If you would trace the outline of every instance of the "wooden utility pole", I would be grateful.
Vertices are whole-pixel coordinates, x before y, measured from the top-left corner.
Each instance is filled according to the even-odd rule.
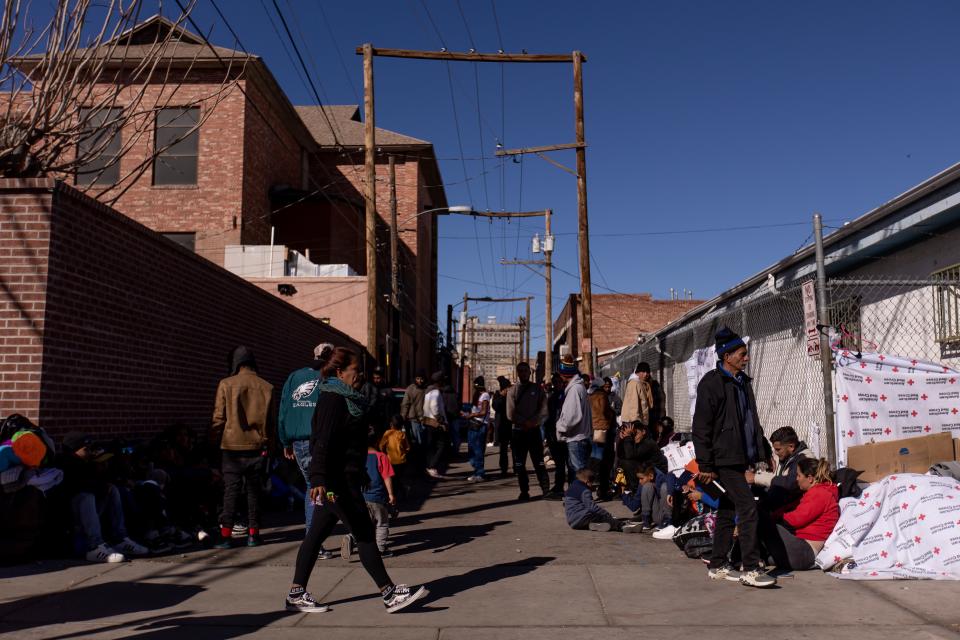
[[[375,130],[374,101],[373,48],[369,43],[362,47],[363,59],[365,150],[365,169],[366,191],[365,212],[366,244],[367,308],[367,334],[366,347],[371,357],[375,359],[377,355],[378,317],[378,296],[376,224],[376,176],[375,155],[376,151]]]
[[[553,372],[553,360],[552,356],[553,342],[552,294],[552,248],[548,251],[545,247],[544,252],[545,280],[545,304],[546,318],[545,349],[545,365],[544,380],[549,380]],[[548,208],[545,213],[545,227],[546,233],[545,242],[550,242],[547,239],[551,238],[551,223],[552,211]]]
[[[398,241],[398,208],[396,188],[396,178],[395,157],[391,155],[389,159],[390,207],[391,222],[390,227],[391,276],[391,314],[390,333],[392,340],[388,348],[388,368],[391,383],[395,386],[399,384],[400,370],[400,340],[401,322],[398,284],[399,266]]]
[[[530,360],[531,346],[530,347],[531,335],[531,321],[530,298],[526,299],[526,312],[524,325],[525,327],[525,350],[524,354],[525,360],[529,365]]]
[[[467,369],[466,336],[469,324],[468,306],[469,296],[465,291],[463,298],[463,321],[460,327],[460,376],[461,384],[460,389],[461,397],[463,399],[464,391],[469,388],[467,374]]]
[[[577,191],[578,195],[578,229],[582,316],[580,352],[586,373],[593,375],[592,289],[591,284],[586,172],[583,90],[582,75],[582,54],[578,51],[573,51],[575,128],[577,145],[576,152]]]
[[[585,138],[584,127],[583,103],[582,66],[588,59],[580,50],[570,54],[519,54],[500,52],[495,53],[435,51],[375,48],[369,43],[355,49],[356,53],[364,55],[365,85],[368,77],[366,72],[368,58],[376,56],[426,60],[505,63],[572,63],[574,72],[575,142],[555,145],[508,150],[498,150],[497,155],[516,155],[534,153],[554,164],[558,164],[541,154],[545,152],[567,149],[576,149],[577,158],[578,214],[578,226],[582,308],[582,330],[583,342],[579,351],[589,354],[593,352],[592,329],[592,294],[590,281],[589,234],[587,214]],[[552,319],[549,310],[547,317],[548,330],[547,357],[548,373],[552,372]],[[372,123],[373,79],[371,61],[369,75],[370,88],[365,93],[365,110],[367,96],[370,100],[368,120]],[[373,151],[372,124],[369,124],[368,145],[368,160]],[[593,370],[592,357],[584,356],[585,369],[592,374]],[[548,295],[547,305],[552,303]]]

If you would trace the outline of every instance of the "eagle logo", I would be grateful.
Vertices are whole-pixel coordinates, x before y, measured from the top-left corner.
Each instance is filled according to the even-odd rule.
[[[295,401],[300,401],[310,396],[314,392],[318,385],[318,380],[310,380],[299,385],[292,393],[292,399]]]

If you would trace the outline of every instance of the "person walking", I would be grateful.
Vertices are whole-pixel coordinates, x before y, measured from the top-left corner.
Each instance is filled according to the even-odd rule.
[[[547,396],[547,418],[544,424],[544,437],[554,463],[554,481],[552,489],[543,497],[548,500],[563,500],[567,478],[567,465],[568,455],[566,443],[559,440],[556,426],[564,397],[563,392],[565,385],[558,373],[553,373],[551,379],[545,386],[545,392]],[[569,481],[573,481],[572,476]]]
[[[718,362],[716,368],[706,374],[698,384],[692,432],[700,483],[705,486],[715,482],[723,489],[717,514],[712,552],[707,575],[712,579],[738,581],[745,585],[757,587],[769,587],[776,584],[776,579],[760,570],[761,553],[758,543],[758,510],[746,474],[762,461],[769,461],[772,449],[763,434],[750,377],[744,372],[749,360],[748,349],[742,338],[724,325],[715,335]],[[739,531],[738,539],[742,561],[742,571],[731,565],[728,558],[732,548],[735,525]]]
[[[495,442],[499,448],[499,461],[500,477],[505,477],[509,470],[509,452],[511,448],[512,432],[512,424],[508,416],[507,407],[507,396],[512,385],[506,377],[499,375],[497,379],[499,390],[492,398],[492,405],[494,412],[493,431]]]
[[[506,399],[506,415],[513,427],[511,438],[513,457],[513,468],[520,488],[519,501],[529,500],[529,481],[526,468],[526,461],[529,456],[543,494],[546,495],[550,491],[549,478],[543,459],[543,440],[541,428],[547,417],[547,401],[546,394],[539,386],[531,381],[531,369],[528,363],[520,362],[516,368],[518,383],[509,389]]]
[[[652,392],[648,380],[650,376],[650,366],[645,362],[639,362],[636,367],[635,371],[628,381],[624,393],[620,417],[622,423],[640,423],[635,426],[641,426],[650,434],[650,411],[653,404]]]
[[[588,401],[586,387],[574,361],[568,356],[560,361],[559,373],[566,386],[564,390],[564,397],[557,422],[556,428],[558,440],[567,444],[569,478],[574,478],[581,469],[587,468],[591,449],[592,421],[591,407]]]
[[[314,348],[314,359],[309,365],[291,373],[284,384],[279,401],[278,438],[283,448],[283,457],[296,463],[304,479],[306,487],[304,498],[305,528],[309,529],[314,510],[314,504],[309,496],[310,482],[309,478],[311,422],[319,394],[320,374],[323,364],[329,359],[334,347],[329,343],[323,343]],[[330,559],[334,557],[330,551],[321,548],[318,554],[318,559]]]
[[[423,422],[430,430],[429,441],[431,442],[426,461],[427,469],[427,474],[433,478],[438,479],[442,477],[440,470],[448,440],[448,434],[447,415],[443,400],[442,389],[445,375],[438,371],[431,376],[431,384],[424,397]]]
[[[473,474],[467,478],[467,482],[481,482],[485,480],[485,462],[486,436],[489,420],[491,401],[491,394],[485,389],[485,379],[479,375],[474,381],[474,391],[470,410],[464,416],[468,423],[468,447],[470,459],[470,463],[474,470]]]
[[[429,433],[422,423],[424,398],[426,391],[426,372],[422,370],[417,370],[414,381],[405,389],[404,396],[401,402],[400,414],[409,425],[414,443],[423,450],[428,444],[426,438]]]
[[[364,395],[359,392],[359,355],[343,347],[335,349],[321,371],[320,392],[312,421],[310,478],[311,484],[310,495],[318,507],[298,552],[293,580],[285,601],[286,610],[313,613],[330,611],[330,607],[315,600],[306,589],[320,546],[340,520],[344,522],[357,546],[361,563],[379,590],[388,614],[404,608],[428,594],[426,587],[395,584],[388,575],[377,546],[374,528],[362,494],[362,487],[366,481],[367,444],[369,429]]]
[[[253,352],[245,346],[239,346],[232,353],[232,375],[220,381],[217,389],[210,436],[215,439],[219,438],[222,452],[221,470],[224,483],[223,509],[220,518],[220,539],[216,548],[230,548],[232,544],[232,531],[237,504],[241,489],[245,484],[246,490],[248,516],[247,520],[248,530],[247,546],[257,546],[261,544],[259,521],[259,497],[266,477],[268,453],[275,430],[276,413],[274,387],[257,375],[257,367]]]

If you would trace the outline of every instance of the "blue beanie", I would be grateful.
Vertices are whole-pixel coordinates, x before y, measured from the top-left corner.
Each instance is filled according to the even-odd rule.
[[[741,337],[726,326],[722,326],[715,334],[716,346],[715,344],[717,358],[722,359],[723,355],[734,351],[745,344]]]

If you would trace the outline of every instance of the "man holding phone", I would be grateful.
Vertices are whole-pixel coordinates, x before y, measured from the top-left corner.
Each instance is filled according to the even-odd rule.
[[[708,573],[710,579],[736,581],[752,587],[769,587],[776,584],[776,579],[761,571],[757,532],[758,522],[757,506],[745,475],[760,462],[769,460],[771,453],[770,446],[763,434],[750,377],[744,371],[749,361],[748,349],[742,338],[727,327],[721,327],[716,334],[717,367],[705,375],[698,385],[692,432],[701,485],[707,486],[714,482],[722,488]],[[735,517],[739,530],[739,542],[743,565],[742,572],[731,566],[728,558],[733,544]]]

